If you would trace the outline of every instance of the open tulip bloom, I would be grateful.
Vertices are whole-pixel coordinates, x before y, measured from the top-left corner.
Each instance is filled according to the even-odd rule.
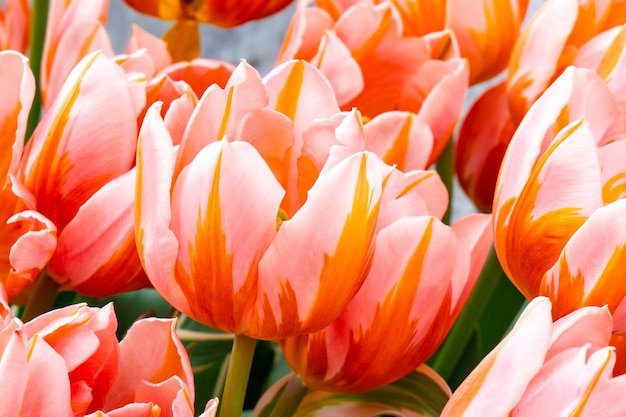
[[[626,0],[545,0],[539,9],[529,0],[368,0],[124,1],[139,12],[175,23],[160,38],[134,24],[120,53],[107,32],[109,0],[6,0],[0,9],[0,417],[212,417],[401,416],[406,417],[621,416],[626,413],[626,66]],[[201,54],[200,23],[229,28],[284,10],[290,22],[265,74],[244,58],[229,63]],[[455,173],[479,212],[459,215],[452,184]],[[465,112],[470,85],[481,90],[478,100]],[[500,74],[488,88],[479,84]]]

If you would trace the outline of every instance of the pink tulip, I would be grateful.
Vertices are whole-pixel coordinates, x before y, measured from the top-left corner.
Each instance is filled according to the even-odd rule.
[[[29,47],[31,10],[28,0],[8,0],[4,3],[4,8],[0,8],[0,50],[14,50],[25,54]]]
[[[596,416],[621,416],[626,405],[620,393],[626,388],[626,375],[614,377],[612,373],[616,358],[615,350],[609,344],[613,325],[611,316],[606,308],[594,307],[584,307],[569,314],[553,323],[551,316],[551,305],[548,299],[540,297],[530,303],[510,333],[474,370],[455,392],[442,412],[442,417],[465,416],[557,416],[561,415]]]
[[[49,260],[56,246],[56,226],[42,214],[35,211],[32,195],[24,187],[17,177],[20,160],[22,154],[27,117],[34,95],[34,78],[28,66],[28,60],[17,52],[6,51],[0,53],[0,71],[3,75],[0,79],[0,88],[4,93],[4,98],[0,106],[0,123],[3,127],[0,133],[0,214],[0,282],[4,285],[9,297],[13,300],[32,283]]]
[[[505,156],[496,189],[494,204],[494,238],[496,251],[506,273],[527,298],[545,294],[552,299],[554,316],[558,318],[584,305],[607,305],[615,320],[615,332],[626,332],[625,308],[626,287],[621,284],[621,269],[626,228],[621,226],[624,216],[626,189],[624,185],[626,174],[622,161],[626,147],[623,133],[616,136],[615,123],[623,118],[610,89],[601,78],[589,70],[568,68],[532,107],[515,134]]]
[[[111,304],[101,308],[92,308],[85,305],[74,305],[45,313],[25,324],[12,316],[4,290],[0,285],[0,379],[12,382],[0,385],[0,416],[10,417],[19,415],[25,417],[45,415],[74,416],[134,416],[193,417],[194,386],[190,363],[185,350],[175,333],[175,320],[143,319],[133,325],[122,342],[118,344],[116,336],[117,321]],[[214,416],[217,400],[210,400],[203,416]]]
[[[261,339],[277,339],[318,330],[334,320],[362,284],[369,265],[382,204],[396,197],[398,189],[385,196],[393,181],[387,177],[401,175],[372,154],[363,152],[362,127],[356,114],[336,115],[339,109],[327,81],[315,68],[301,61],[293,61],[280,66],[263,79],[245,62],[238,67],[224,89],[214,85],[207,89],[195,109],[175,156],[170,136],[155,105],[148,111],[142,128],[138,153],[137,220],[137,244],[144,267],[153,284],[175,307],[196,320],[220,329]],[[341,286],[337,286],[336,276],[342,276]],[[224,296],[208,296],[216,292]]]
[[[423,206],[423,213],[399,216],[377,234],[375,251],[371,268],[363,285],[338,318],[329,326],[318,332],[281,341],[280,345],[290,366],[308,387],[318,390],[353,393],[367,391],[398,380],[418,367],[437,349],[459,314],[477,278],[491,243],[491,234],[489,228],[490,216],[476,215],[465,218],[451,227],[444,225]],[[416,200],[435,197],[430,193],[425,196],[419,188],[430,189],[435,185],[422,184],[412,191]]]
[[[48,272],[59,284],[93,296],[104,296],[149,285],[139,263],[133,235],[135,172],[133,168],[137,137],[136,117],[146,98],[139,95],[144,81],[128,81],[127,76],[121,68],[100,54],[96,53],[86,57],[72,72],[56,100],[47,111],[25,149],[19,168],[18,178],[32,195],[32,206],[52,222],[58,231],[57,247],[48,265]]]

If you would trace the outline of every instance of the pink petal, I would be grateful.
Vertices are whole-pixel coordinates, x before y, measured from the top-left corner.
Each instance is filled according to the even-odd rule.
[[[273,69],[263,80],[266,87],[269,100],[268,106],[284,114],[294,122],[294,134],[297,138],[301,137],[305,129],[309,127],[315,119],[330,117],[340,111],[331,85],[318,69],[304,61],[290,61]]]
[[[47,31],[42,59],[42,99],[45,108],[49,108],[62,90],[62,86],[75,65],[90,53],[101,50],[103,54],[109,57],[113,56],[113,51],[107,34],[104,28],[108,6],[108,0],[97,0],[88,5],[78,2],[66,2],[64,6],[54,7],[51,12],[51,24]]]
[[[511,108],[513,119],[516,123],[520,121],[531,105],[546,88],[552,79],[556,70],[559,57],[563,52],[565,45],[578,17],[579,1],[573,0],[559,2],[551,1],[545,3],[522,32],[513,50],[509,63],[507,84],[511,97]],[[536,65],[539,61],[543,65]]]
[[[31,210],[27,210],[16,214],[7,220],[7,224],[18,226],[23,232],[12,245],[9,254],[9,263],[11,267],[6,278],[3,283],[10,298],[18,295],[35,280],[41,270],[43,270],[53,254],[57,245],[57,231],[55,225],[39,213]]]
[[[434,146],[427,165],[430,165],[436,161],[447,144],[450,138],[462,111],[465,97],[467,92],[469,71],[466,61],[459,59],[455,59],[443,62],[431,60],[426,62],[419,70],[418,74],[406,83],[404,87],[404,96],[400,103],[403,108],[415,107],[407,105],[404,100],[413,100],[421,94],[424,97],[420,107],[416,107],[413,111],[419,111],[419,115],[430,127],[434,140]],[[415,87],[419,88],[419,93],[410,91]],[[417,86],[413,85],[417,79]]]
[[[346,103],[353,99],[362,92],[364,85],[363,79],[360,67],[351,55],[351,51],[341,42],[335,33],[327,30],[321,39],[317,54],[310,62],[320,70],[328,79],[333,88],[338,103]]]
[[[115,380],[110,390],[103,408],[105,410],[111,410],[136,401],[140,402],[146,400],[145,395],[140,395],[146,383],[157,384],[170,380],[174,376],[179,377],[178,387],[187,389],[187,396],[192,405],[194,399],[193,382],[193,376],[188,357],[183,345],[175,334],[176,321],[170,320],[149,318],[138,321],[128,330],[127,334],[120,344],[120,358],[119,367],[120,373]]]
[[[41,121],[26,149],[21,168],[24,183],[36,197],[38,210],[56,224],[61,231],[84,202],[98,189],[108,181],[128,171],[134,163],[137,137],[137,125],[134,107],[125,73],[121,68],[100,54],[96,53],[86,57],[71,73],[58,98]]]
[[[372,154],[362,153],[351,156],[321,175],[309,192],[308,200],[293,217],[283,222],[274,240],[259,264],[259,295],[257,303],[260,313],[258,329],[251,329],[250,334],[260,333],[262,337],[277,338],[318,330],[332,321],[352,297],[363,281],[371,253],[383,183],[392,170]],[[337,287],[336,276],[342,276],[342,287]]]
[[[171,218],[170,191],[172,180],[174,159],[175,157],[170,136],[160,116],[160,105],[157,103],[150,107],[144,119],[139,137],[137,156],[137,180],[135,214],[135,232],[138,254],[147,275],[154,286],[162,294],[166,294],[169,300],[180,308],[184,308],[188,302],[175,281],[175,266],[179,242],[169,227]]]
[[[42,339],[35,337],[30,341],[28,360],[28,381],[19,414],[26,416],[34,415],[56,415],[71,416],[73,413],[70,402],[70,386],[65,363],[61,357]]]
[[[224,89],[214,84],[205,91],[195,108],[183,137],[180,151],[177,160],[176,172],[178,173],[184,166],[188,165],[191,161],[204,146],[227,137],[234,141],[236,132],[243,117],[250,112],[265,107],[267,103],[266,93],[261,81],[260,76],[257,71],[244,61],[243,61],[233,73]]]
[[[160,38],[158,38],[146,31],[137,25],[133,24],[131,28],[131,35],[125,53],[130,54],[141,49],[146,49],[154,64],[156,71],[160,71],[168,65],[172,63],[172,59],[167,50],[167,44]]]
[[[134,169],[107,184],[93,195],[79,210],[76,215],[59,236],[56,250],[48,266],[49,273],[60,284],[94,297],[104,297],[148,286],[149,282],[143,272],[136,250],[134,231],[134,214],[135,200],[134,196],[136,171]]]
[[[533,300],[526,308],[512,330],[498,345],[491,353],[486,356],[455,392],[442,412],[442,417],[465,415],[508,415],[522,398],[528,384],[541,368],[548,348],[552,331],[552,322],[550,310],[550,303],[548,299],[541,297]],[[493,402],[494,397],[499,400]]]
[[[396,166],[399,170],[404,171],[426,169],[433,146],[433,135],[427,123],[413,113],[392,111],[380,114],[364,126],[366,148],[380,156],[387,164]]]
[[[559,317],[570,312],[583,305],[607,305],[612,313],[626,296],[626,290],[617,278],[624,267],[624,256],[626,249],[626,200],[622,199],[596,210],[589,218],[572,236],[563,249],[558,260],[546,274],[541,286],[541,293],[550,297],[553,301],[555,317]],[[616,331],[626,331],[626,323],[616,323]]]
[[[246,317],[256,298],[256,273],[257,263],[276,234],[279,205],[285,193],[265,162],[250,144],[240,141],[230,142],[223,140],[206,146],[188,166],[184,168],[177,180],[173,190],[171,227],[180,243],[176,271],[176,281],[189,300],[188,310],[182,310],[206,324],[228,331],[239,333],[248,326]],[[217,292],[222,297],[214,297]]]

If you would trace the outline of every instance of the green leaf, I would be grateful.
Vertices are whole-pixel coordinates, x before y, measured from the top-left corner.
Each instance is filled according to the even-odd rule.
[[[294,414],[294,417],[310,417],[326,415],[342,415],[349,410],[351,415],[368,416],[383,416],[387,415],[411,417],[438,417],[450,395],[449,389],[443,380],[427,366],[423,365],[411,374],[396,382],[364,393],[355,394],[332,393],[309,390]],[[267,395],[262,398],[254,414],[255,417],[268,417],[276,405],[280,396],[284,392],[289,376],[281,380],[268,391]]]

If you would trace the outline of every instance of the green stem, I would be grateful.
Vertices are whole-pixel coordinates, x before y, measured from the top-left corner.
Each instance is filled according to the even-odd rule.
[[[496,255],[495,250],[491,249],[487,259],[475,286],[465,306],[444,342],[443,342],[432,363],[433,369],[441,376],[448,381],[467,347],[470,340],[475,329],[475,326],[488,303],[500,279],[506,279]]]
[[[248,381],[256,344],[256,340],[243,335],[235,335],[233,346],[226,378],[224,393],[222,399],[219,415],[221,417],[240,417],[242,413]]]
[[[270,415],[270,417],[278,417],[295,415],[295,412],[308,391],[308,389],[297,375],[292,374],[288,382]]]
[[[448,208],[442,220],[444,223],[449,224],[452,209],[453,193],[454,162],[454,144],[453,140],[450,140],[442,153],[436,163],[436,170],[448,191],[449,197],[449,201]]]
[[[50,277],[44,269],[40,274],[35,283],[34,288],[25,307],[21,317],[22,321],[26,322],[51,309],[58,294],[59,284]]]
[[[40,83],[41,63],[47,24],[49,5],[49,0],[34,0],[30,35],[30,63],[31,69],[35,78],[36,86],[35,94],[28,121],[26,135],[26,141],[28,141],[40,119],[41,107],[41,87]]]

